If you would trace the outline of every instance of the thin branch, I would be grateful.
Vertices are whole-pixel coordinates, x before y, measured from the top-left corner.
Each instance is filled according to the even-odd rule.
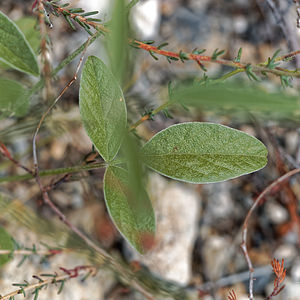
[[[271,262],[272,267],[274,274],[275,272],[276,277],[274,281],[274,287],[272,292],[266,299],[266,300],[270,300],[271,299],[275,296],[277,295],[284,289],[285,285],[282,285],[286,275],[286,270],[284,267],[284,259],[282,259],[281,265],[280,262],[274,258]]]
[[[170,101],[169,101],[156,108],[155,110],[151,111],[151,115],[150,113],[143,116],[136,122],[132,125],[130,126],[129,131],[132,131],[136,129],[139,125],[148,120],[155,115],[161,111],[165,109],[173,103]]]
[[[237,300],[237,297],[234,290],[232,288],[232,292],[231,290],[228,296],[228,300]]]
[[[45,113],[42,116],[39,122],[34,135],[32,145],[33,143],[33,159],[34,163],[35,175],[37,177],[39,176],[39,172],[37,156],[36,143],[36,139],[42,124],[44,120],[49,113],[52,109],[57,103],[70,86],[76,81],[79,70],[83,61],[84,55],[86,51],[89,44],[90,43],[87,43],[82,55],[80,59],[74,75],[73,77],[69,82],[64,88],[59,95],[49,107]]]
[[[61,283],[69,279],[78,277],[80,275],[88,272],[92,274],[94,276],[96,272],[96,271],[95,267],[91,266],[78,266],[73,269],[69,270],[61,268],[64,274],[60,275],[54,274],[41,274],[37,276],[36,275],[32,276],[39,281],[37,283],[27,284],[29,283],[21,284],[13,284],[16,286],[20,286],[22,287],[18,289],[3,296],[0,296],[0,300],[13,299],[13,297],[17,296],[18,295],[23,295],[28,291],[34,290],[38,291],[42,288],[50,284],[54,284]],[[42,279],[46,277],[50,278],[48,279]]]
[[[108,165],[104,162],[99,162],[101,163],[93,163],[85,165],[80,165],[76,166],[68,167],[53,169],[43,170],[39,172],[40,177],[52,176],[55,175],[68,174],[81,172],[104,168]],[[34,179],[34,177],[35,179],[34,172],[33,173],[21,175],[14,175],[10,176],[0,177],[0,183],[3,182],[10,182]],[[30,171],[29,169],[27,172]]]
[[[206,62],[215,63],[232,67],[242,71],[247,71],[247,67],[251,64],[242,63],[223,59],[215,59],[211,56],[189,53],[184,53],[185,60],[193,60],[197,62]],[[262,64],[252,65],[252,71],[258,72],[271,73],[278,76],[287,76],[300,77],[300,71],[293,71],[287,70],[277,67],[273,69],[268,68],[264,67],[265,63],[260,63]],[[151,45],[135,40],[133,42],[135,46],[141,49],[167,57],[172,58],[178,59],[182,56],[182,52],[165,51],[165,50],[158,49],[158,47]],[[300,51],[296,51],[285,55],[286,58],[295,56],[300,54]]]
[[[280,68],[281,67],[270,68],[266,67],[266,62],[255,65],[247,64],[229,60],[221,59],[216,59],[212,56],[191,53],[168,51],[162,50],[159,46],[157,47],[138,40],[130,39],[128,43],[135,47],[147,51],[151,54],[155,53],[159,55],[165,56],[166,58],[178,60],[192,60],[196,62],[200,65],[204,62],[216,63],[222,65],[230,66],[237,69],[240,72],[246,72],[249,66],[251,65],[252,71],[256,72],[271,73],[278,76],[287,76],[300,77],[300,72],[297,70],[293,70],[293,71]],[[78,20],[82,23],[92,27],[100,32],[105,34],[109,33],[109,29],[103,25],[95,21],[91,21],[77,13],[73,13],[66,8],[51,4],[56,12],[67,16],[74,20]],[[277,57],[276,61],[280,61],[284,60],[288,58],[294,57],[300,54],[300,50],[298,50],[285,55],[280,57],[279,60]]]
[[[0,251],[0,255],[31,255],[35,254],[43,256],[50,256],[62,253],[62,252],[67,250],[63,249],[65,250],[59,249],[54,249],[36,250],[29,249],[11,250],[5,250],[1,249]]]
[[[264,197],[277,187],[282,184],[293,175],[300,173],[300,168],[299,168],[292,170],[277,179],[271,184],[266,188],[263,191],[257,198],[252,206],[248,212],[242,227],[242,239],[241,248],[243,252],[247,262],[249,270],[249,299],[252,300],[254,299],[253,292],[253,283],[254,279],[253,277],[254,269],[247,248],[247,233],[248,229],[249,221],[252,216],[253,213],[260,203]]]
[[[294,0],[294,2],[296,6],[297,20],[297,27],[300,28],[300,4],[299,0]]]
[[[34,172],[26,167],[27,166],[22,165],[20,162],[13,158],[8,150],[2,142],[0,142],[0,152],[3,156],[7,158],[12,162],[18,167],[21,168],[33,176],[34,174]]]

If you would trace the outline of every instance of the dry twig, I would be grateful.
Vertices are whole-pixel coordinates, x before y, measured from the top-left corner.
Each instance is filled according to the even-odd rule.
[[[237,297],[234,290],[233,290],[229,293],[228,298],[228,300],[237,300]]]
[[[248,252],[247,245],[247,237],[248,227],[249,221],[253,213],[258,206],[265,197],[268,194],[273,190],[277,188],[292,176],[296,174],[300,173],[300,168],[299,168],[292,170],[280,177],[271,184],[266,188],[263,191],[257,198],[252,206],[248,212],[248,213],[243,224],[242,231],[242,241],[241,248],[243,252],[247,262],[249,270],[249,299],[252,300],[254,299],[253,290],[253,283],[254,279],[253,276],[254,270],[253,265]]]
[[[61,275],[53,274],[47,274],[33,275],[33,278],[37,279],[39,282],[30,284],[26,282],[23,284],[12,284],[15,286],[19,286],[20,288],[3,296],[0,296],[0,300],[13,299],[17,295],[21,295],[25,296],[26,291],[35,290],[34,294],[37,293],[43,288],[50,284],[54,284],[61,283],[61,287],[63,287],[64,282],[69,279],[77,277],[83,273],[89,273],[94,276],[96,273],[95,267],[91,266],[78,266],[73,269],[67,270],[69,269],[59,268],[65,273]],[[50,279],[42,279],[46,277]]]
[[[286,270],[284,267],[284,259],[282,259],[281,265],[280,262],[278,260],[274,259],[271,262],[271,264],[276,277],[274,281],[274,287],[272,292],[266,299],[266,300],[270,300],[272,297],[277,295],[284,289],[285,285],[281,285],[283,282],[285,278],[286,274]]]

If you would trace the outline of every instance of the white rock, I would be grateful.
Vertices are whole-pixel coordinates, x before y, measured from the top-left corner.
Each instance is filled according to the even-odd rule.
[[[80,0],[79,2],[77,1],[76,7],[80,7],[84,9],[86,12],[98,10],[100,14],[101,17],[99,18],[106,18],[109,12],[109,9],[113,1],[111,0],[96,0],[90,1]]]
[[[152,37],[157,34],[159,28],[160,20],[160,4],[158,0],[144,0],[146,1],[141,1],[132,8],[131,12],[131,16],[132,24],[136,27],[139,37],[143,39],[148,39]],[[115,1],[109,0],[100,0],[88,1],[80,0],[76,6],[80,6],[87,11],[91,11],[98,10],[100,13],[100,18],[102,18],[107,22],[114,2]]]
[[[299,136],[297,131],[292,131],[294,132],[289,132],[285,134],[285,138],[286,142],[287,150],[288,153],[293,153],[298,149],[299,145]]]
[[[145,39],[153,38],[157,33],[159,28],[160,22],[160,5],[158,0],[145,0],[147,1],[140,2],[134,6],[131,12],[132,23],[133,23],[137,30],[140,38]]]
[[[291,268],[290,274],[293,281],[296,282],[300,283],[300,257],[298,257],[294,262]]]
[[[293,244],[287,244],[287,243],[279,246],[276,250],[274,254],[274,257],[280,259],[281,261],[282,257],[284,259],[293,259],[297,254],[297,250]]]
[[[223,269],[224,261],[227,261],[227,251],[224,249],[229,249],[231,244],[230,245],[230,240],[220,236],[211,235],[213,236],[209,236],[203,248],[203,253],[205,264],[205,272],[206,276],[212,280],[216,280],[220,276]]]
[[[232,215],[233,210],[234,212],[234,207],[233,202],[230,191],[231,184],[227,182],[223,182],[216,184],[212,184],[203,186],[204,190],[208,193],[207,197],[208,205],[208,210],[210,215],[213,219],[226,218],[227,218]],[[214,220],[211,221],[214,222]]]
[[[153,249],[143,256],[139,255],[132,250],[133,259],[141,262],[164,278],[175,281],[179,283],[185,284],[189,282],[191,278],[191,256],[197,231],[197,226],[198,216],[200,209],[200,200],[194,189],[185,185],[174,181],[170,181],[157,174],[150,175],[149,193],[154,205],[156,215],[157,225],[156,243]]]
[[[265,208],[267,213],[268,218],[270,219],[272,223],[278,225],[283,223],[288,220],[289,215],[288,214],[287,210],[282,206],[272,201],[268,201],[266,204]]]
[[[300,286],[299,282],[297,283],[293,282],[289,279],[288,278],[284,280],[285,288],[280,292],[278,296],[276,296],[276,300],[300,300]],[[274,286],[273,283],[270,283],[267,288],[267,294],[269,295],[272,291]]]

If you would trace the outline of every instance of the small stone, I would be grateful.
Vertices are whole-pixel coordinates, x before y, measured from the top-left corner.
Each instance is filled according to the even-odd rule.
[[[281,293],[277,297],[277,299],[282,300],[287,300],[285,299],[292,300],[299,300],[300,298],[300,286],[299,282],[292,282],[291,280],[287,279],[284,281],[285,287]]]
[[[272,223],[278,225],[283,223],[287,221],[289,216],[287,210],[282,206],[272,201],[268,201],[265,206],[268,218],[270,219]]]
[[[191,279],[191,265],[192,253],[197,231],[198,216],[200,211],[200,200],[195,190],[194,186],[191,187],[174,181],[170,181],[157,174],[152,174],[149,181],[149,194],[155,210],[157,224],[156,241],[154,248],[142,256],[135,251],[128,247],[127,248],[131,260],[139,261],[158,274],[166,279],[175,281],[182,284],[187,284]]]
[[[208,278],[212,280],[215,280],[220,277],[221,273],[223,269],[224,261],[226,261],[227,257],[227,251],[224,249],[229,249],[231,244],[230,244],[229,240],[223,237],[214,235],[215,236],[210,236],[207,240],[203,249],[203,259],[205,262],[205,273]]]
[[[300,257],[298,257],[294,262],[290,271],[290,273],[291,277],[294,282],[298,282],[299,284],[300,280]]]
[[[280,246],[275,250],[274,256],[275,258],[286,259],[291,259],[295,258],[297,254],[297,250],[295,246],[292,244],[284,244]]]
[[[159,0],[148,0],[139,3],[134,6],[131,11],[132,22],[137,30],[138,35],[143,39],[147,39],[152,38],[157,35],[159,29],[160,21],[160,15]]]

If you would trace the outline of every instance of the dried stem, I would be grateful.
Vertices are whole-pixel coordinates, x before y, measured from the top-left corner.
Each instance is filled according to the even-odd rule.
[[[266,62],[255,65],[228,60],[222,59],[216,59],[212,56],[182,52],[166,51],[159,48],[153,45],[150,45],[144,42],[132,39],[128,42],[135,47],[147,51],[152,54],[155,53],[169,58],[178,60],[181,59],[182,61],[187,60],[191,60],[197,62],[200,66],[204,62],[216,63],[222,65],[230,66],[240,71],[237,72],[246,72],[251,65],[252,71],[256,72],[271,73],[278,76],[287,76],[300,77],[300,72],[297,70],[293,71],[285,69],[278,67],[272,68],[268,68]],[[97,30],[105,34],[109,33],[109,29],[103,25],[97,22],[88,20],[84,17],[77,13],[73,13],[66,8],[60,7],[56,5],[53,5],[53,9],[58,13],[65,15],[74,20],[78,20],[82,23],[92,27]],[[274,60],[277,61],[283,61],[288,58],[294,57],[300,54],[300,50],[286,54]]]
[[[170,101],[168,101],[157,108],[150,113],[152,114],[147,114],[140,118],[137,122],[130,126],[129,131],[131,131],[135,130],[138,126],[147,120],[148,120],[155,115],[161,111],[165,109],[173,103]]]
[[[286,270],[284,267],[284,259],[282,259],[281,265],[280,263],[277,259],[273,259],[273,261],[271,261],[272,269],[273,267],[273,272],[275,273],[276,277],[274,281],[274,287],[272,292],[266,299],[266,300],[270,300],[271,299],[275,296],[277,295],[284,289],[285,285],[281,285],[283,282],[285,278],[286,274]]]
[[[27,166],[22,165],[20,162],[13,158],[8,150],[2,142],[0,142],[0,153],[7,158],[12,162],[18,167],[21,168],[33,176],[34,174],[34,172],[26,167]]]
[[[299,168],[292,170],[277,179],[271,184],[266,188],[263,191],[257,198],[252,206],[248,212],[242,227],[242,239],[241,248],[243,252],[247,262],[249,270],[249,299],[252,300],[254,299],[253,290],[253,277],[254,269],[247,248],[247,234],[249,222],[250,218],[251,218],[254,211],[258,206],[264,197],[274,189],[285,182],[288,179],[292,176],[296,174],[300,173],[300,168]]]
[[[237,297],[234,290],[230,291],[230,292],[228,296],[228,300],[237,300]]]
[[[40,177],[53,176],[53,175],[68,174],[75,173],[92,170],[97,169],[104,168],[108,165],[104,162],[99,162],[101,163],[93,163],[85,165],[80,165],[76,166],[68,167],[53,169],[44,170],[39,172]],[[3,177],[0,178],[0,183],[3,182],[12,182],[33,179],[35,178],[34,173],[30,173],[21,175],[15,175]],[[33,172],[29,170],[27,172]]]
[[[185,60],[192,60],[197,62],[197,63],[201,62],[206,62],[215,63],[223,65],[230,66],[239,70],[246,72],[248,67],[252,64],[243,63],[222,59],[215,59],[211,56],[189,53],[184,53]],[[167,57],[178,59],[182,56],[182,52],[175,52],[162,50],[155,46],[151,45],[135,40],[133,40],[134,45],[141,49]],[[262,64],[253,65],[252,70],[256,72],[271,73],[278,76],[287,76],[300,77],[300,72],[287,70],[277,67],[272,69],[265,67],[265,63],[260,63]],[[291,53],[284,55],[285,59],[299,55],[300,51],[296,51]]]
[[[29,284],[15,284],[16,286],[20,286],[22,287],[18,289],[3,296],[0,296],[0,300],[13,299],[13,297],[17,296],[18,295],[24,295],[27,291],[34,290],[38,291],[42,289],[44,287],[50,284],[54,284],[61,283],[69,279],[78,277],[78,276],[88,272],[88,273],[92,273],[92,275],[96,275],[95,274],[96,269],[92,266],[78,266],[73,269],[69,270],[62,268],[60,269],[62,270],[64,274],[60,275],[55,274],[41,274],[37,276],[36,275],[32,276],[39,281],[37,283]],[[49,279],[42,279],[45,278],[46,275]],[[49,275],[51,275],[50,278],[49,277]]]
[[[8,255],[6,254],[13,255],[31,255],[35,254],[43,256],[50,256],[62,253],[64,251],[69,251],[71,250],[63,249],[65,250],[59,249],[54,249],[36,250],[29,249],[11,250],[2,250],[1,248],[0,253],[0,255]]]
[[[33,159],[34,163],[35,175],[37,177],[39,176],[39,172],[37,155],[36,146],[36,139],[42,124],[46,117],[52,109],[57,103],[70,86],[76,81],[79,70],[83,61],[83,58],[88,46],[87,42],[86,46],[85,50],[84,50],[77,67],[75,73],[73,77],[61,92],[57,98],[56,98],[52,104],[42,116],[39,122],[34,135],[33,140]]]

